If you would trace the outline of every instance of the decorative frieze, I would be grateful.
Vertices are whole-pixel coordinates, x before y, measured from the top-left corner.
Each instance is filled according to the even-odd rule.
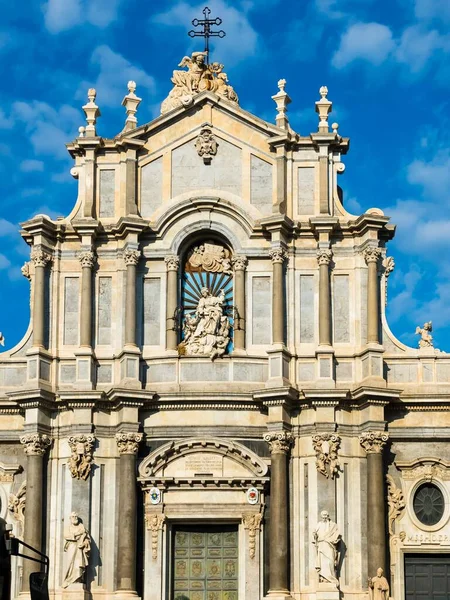
[[[52,256],[48,253],[43,250],[39,247],[34,247],[31,254],[31,259],[33,262],[35,267],[44,267],[52,260]]]
[[[292,433],[283,431],[284,432],[272,432],[264,434],[264,440],[268,443],[271,454],[289,454],[290,449],[294,442],[294,437]]]
[[[248,260],[246,256],[242,255],[237,255],[233,257],[232,262],[233,267],[235,271],[245,271],[248,263]]]
[[[179,265],[179,257],[176,255],[168,255],[170,256],[166,256],[164,260],[166,265],[167,271],[178,271]]]
[[[286,259],[287,258],[287,254],[285,250],[281,247],[274,247],[269,250],[269,254],[271,258],[273,264],[280,263],[282,264]]]
[[[360,443],[362,447],[363,447],[367,454],[376,453],[381,453],[383,449],[389,438],[388,434],[386,432],[378,431],[372,431],[362,434],[359,438]]]
[[[366,264],[373,263],[378,263],[379,260],[381,256],[381,250],[378,248],[374,247],[370,247],[365,249],[363,254]]]
[[[325,265],[329,265],[332,259],[333,253],[330,249],[322,248],[317,250],[317,258],[319,266]]]
[[[124,252],[123,255],[126,266],[137,266],[138,263],[141,256],[141,251],[136,249],[127,248]]]
[[[145,513],[145,521],[147,529],[151,531],[152,539],[152,559],[156,560],[158,556],[158,541],[159,531],[163,528],[165,520],[165,515],[158,513]]]
[[[15,519],[23,525],[24,521],[24,514],[26,503],[26,482],[23,482],[18,490],[17,494],[10,494],[9,498],[8,509],[13,515]]]
[[[20,437],[20,443],[24,445],[24,450],[25,454],[30,455],[38,455],[43,456],[51,444],[51,438],[45,434],[36,433],[34,434],[27,434]]]
[[[397,487],[394,480],[392,476],[388,474],[386,478],[388,486],[388,505],[389,509],[388,518],[388,528],[390,536],[394,535],[394,523],[397,518],[401,515],[406,506],[404,495],[401,489]]]
[[[73,478],[86,480],[91,472],[92,466],[92,453],[95,442],[95,436],[91,434],[78,434],[80,435],[69,436],[68,441],[71,451],[71,456],[68,464],[70,472]]]
[[[138,451],[139,444],[143,437],[142,433],[136,433],[132,432],[124,433],[116,433],[116,441],[118,448],[119,454],[132,454],[136,455]]]
[[[262,513],[247,513],[242,515],[242,521],[245,529],[249,531],[249,555],[251,559],[254,559],[256,554],[256,537],[260,530],[261,523],[262,519]]]
[[[78,256],[82,268],[93,268],[95,263],[95,257],[96,259],[94,252],[91,250],[87,250],[80,253],[79,258]]]
[[[334,479],[339,470],[338,451],[341,440],[339,436],[334,434],[315,434],[312,438],[313,447],[316,454],[316,466],[319,473],[330,479]]]

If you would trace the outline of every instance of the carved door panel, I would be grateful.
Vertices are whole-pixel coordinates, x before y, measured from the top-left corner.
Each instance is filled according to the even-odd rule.
[[[237,526],[179,526],[174,533],[173,558],[173,600],[238,600],[238,531]]]
[[[450,555],[415,554],[405,555],[405,600],[448,600],[450,597]]]

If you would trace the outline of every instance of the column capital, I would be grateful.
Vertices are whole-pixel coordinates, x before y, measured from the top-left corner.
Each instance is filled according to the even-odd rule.
[[[139,444],[143,437],[142,433],[128,432],[121,432],[116,434],[116,442],[118,447],[119,455],[130,454],[136,455],[138,451]]]
[[[381,252],[380,248],[374,247],[369,247],[364,250],[363,254],[366,264],[372,263],[376,263],[378,262],[380,257],[381,257]]]
[[[362,434],[359,438],[360,443],[362,447],[363,447],[367,454],[381,454],[385,445],[388,441],[389,437],[388,433],[381,431],[371,431]]]
[[[48,263],[52,261],[52,255],[44,251],[41,247],[34,247],[31,253],[31,259],[33,262],[35,267],[45,267]]]
[[[269,250],[269,254],[271,258],[273,264],[279,263],[283,263],[287,257],[287,254],[284,248],[280,247],[274,247]]]
[[[178,271],[180,259],[177,255],[169,255],[164,258],[164,261],[166,265],[167,271]]]
[[[26,434],[20,437],[20,442],[24,447],[24,451],[26,455],[30,455],[43,456],[51,444],[51,438],[45,434],[36,433],[32,434]]]
[[[82,268],[93,268],[95,263],[96,258],[95,253],[91,250],[85,250],[80,253],[78,257]]]
[[[234,268],[235,271],[245,271],[248,263],[247,257],[243,255],[235,255],[232,259],[232,264]]]
[[[138,263],[141,256],[141,251],[136,249],[128,248],[124,251],[123,256],[124,260],[127,267],[130,266],[137,266]]]
[[[264,440],[268,443],[271,454],[289,454],[290,449],[294,442],[294,437],[292,433],[284,431],[280,432],[272,432],[264,434]]]
[[[329,249],[323,248],[319,248],[317,251],[317,258],[319,266],[324,265],[329,265],[331,261],[333,254],[333,252]]]

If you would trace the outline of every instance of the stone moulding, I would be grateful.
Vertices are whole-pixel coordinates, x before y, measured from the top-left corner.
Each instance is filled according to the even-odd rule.
[[[403,480],[408,480],[412,481],[422,479],[430,482],[435,479],[446,480],[450,480],[450,462],[444,460],[439,458],[429,457],[422,457],[410,462],[400,461],[395,461],[395,466],[401,471]]]
[[[15,474],[22,472],[23,469],[21,465],[17,464],[5,464],[0,461],[0,483],[5,483],[14,482],[14,478]]]

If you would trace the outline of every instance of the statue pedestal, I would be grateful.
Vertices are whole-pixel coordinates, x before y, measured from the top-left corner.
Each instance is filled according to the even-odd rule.
[[[91,597],[90,593],[86,589],[85,584],[81,583],[73,583],[67,588],[63,589],[62,600],[89,600]]]
[[[316,600],[340,600],[340,592],[334,584],[328,583],[319,583],[316,594]]]
[[[282,591],[278,591],[274,590],[276,591],[270,591],[265,597],[264,595],[264,600],[293,600],[293,599],[289,592]]]

